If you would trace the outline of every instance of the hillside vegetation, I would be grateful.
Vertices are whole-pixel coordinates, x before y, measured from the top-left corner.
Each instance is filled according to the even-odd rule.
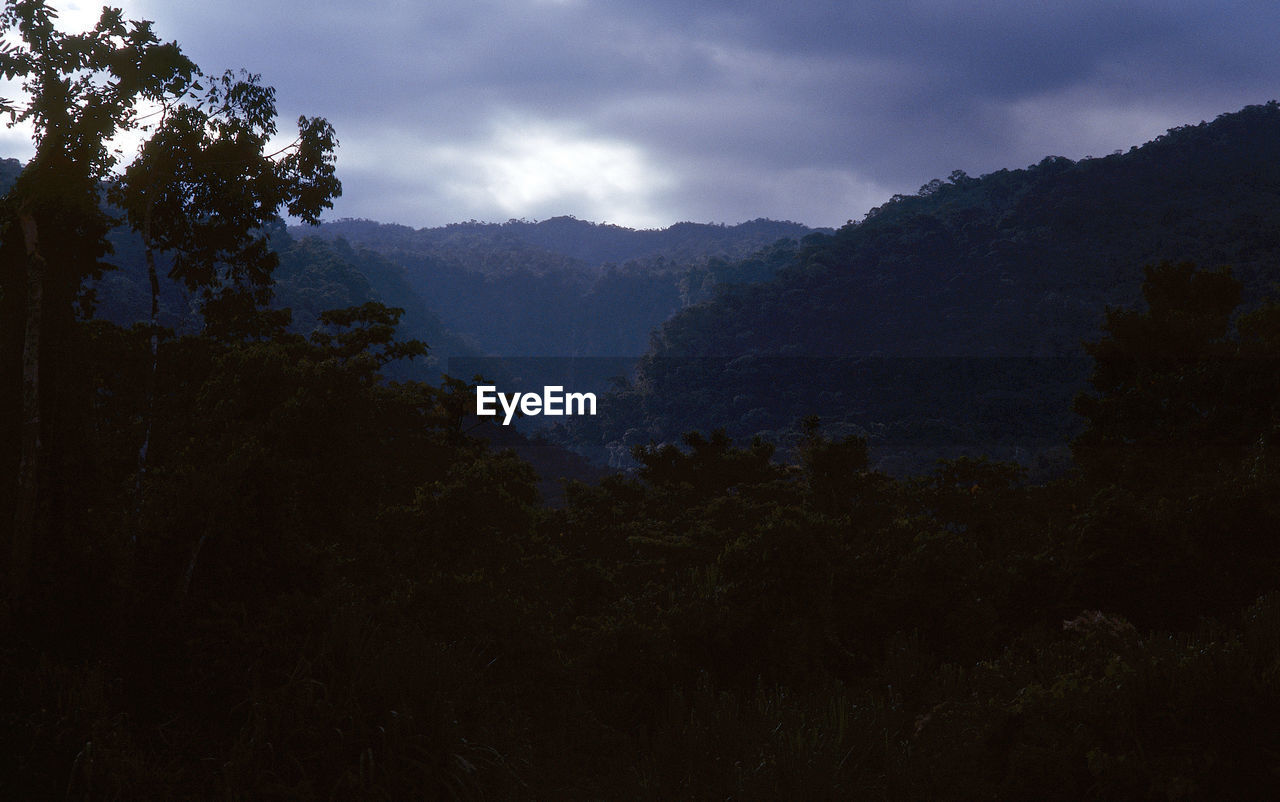
[[[452,329],[471,338],[485,355],[541,357],[625,357],[643,354],[651,331],[680,309],[711,297],[713,286],[769,279],[783,259],[755,259],[747,269],[740,263],[770,245],[789,250],[814,230],[798,224],[761,219],[733,226],[680,223],[664,229],[636,230],[561,217],[538,222],[512,221],[503,224],[465,223],[419,230],[355,219],[326,223],[314,233],[324,239],[340,239],[374,251],[403,266],[410,285]]]
[[[686,309],[659,328],[630,388],[605,402],[608,418],[586,423],[570,437],[581,447],[605,449],[649,442],[674,442],[685,430],[724,427],[737,439],[762,434],[785,447],[799,436],[794,424],[804,414],[819,414],[826,424],[869,437],[876,462],[899,473],[923,469],[935,457],[988,454],[1052,472],[1064,467],[1062,446],[1081,426],[1067,411],[1088,375],[1083,342],[1097,338],[1107,306],[1136,306],[1145,265],[1184,260],[1208,267],[1231,266],[1248,308],[1257,305],[1280,272],[1280,106],[1270,103],[1176,130],[1127,153],[1076,162],[1052,156],[1029,168],[930,182],[915,196],[895,198],[830,236],[811,235],[772,281],[723,287],[712,301]]]

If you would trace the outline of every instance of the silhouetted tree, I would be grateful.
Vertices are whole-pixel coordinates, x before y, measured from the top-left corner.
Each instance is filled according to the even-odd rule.
[[[1096,394],[1079,396],[1075,408],[1089,423],[1072,447],[1092,495],[1076,521],[1069,565],[1082,602],[1113,605],[1146,621],[1168,620],[1232,608],[1269,586],[1269,575],[1279,554],[1273,529],[1275,398],[1278,380],[1272,305],[1244,318],[1245,339],[1232,336],[1232,318],[1242,289],[1229,270],[1198,271],[1190,263],[1166,263],[1146,268],[1145,310],[1110,309],[1104,327],[1107,337],[1086,346],[1096,361],[1092,381]]]
[[[204,294],[206,313],[234,331],[269,297],[270,274],[277,262],[263,230],[283,209],[312,223],[340,190],[333,168],[334,133],[323,119],[300,118],[298,139],[285,148],[269,154],[266,143],[276,133],[274,92],[252,76],[237,79],[228,73],[202,87],[200,72],[175,43],[160,43],[147,21],[125,21],[118,10],[105,9],[94,29],[82,34],[66,34],[55,28],[56,13],[41,1],[9,0],[0,22],[21,40],[0,52],[0,74],[23,82],[26,100],[2,104],[13,120],[33,123],[37,151],[3,201],[3,269],[0,280],[7,329],[0,366],[8,376],[21,372],[21,399],[7,398],[22,431],[11,424],[5,434],[5,456],[18,455],[4,484],[16,488],[1,514],[13,517],[11,594],[20,599],[26,592],[32,549],[61,507],[50,491],[70,483],[60,464],[76,415],[67,410],[84,399],[67,385],[77,350],[73,343],[73,302],[84,278],[100,275],[110,221],[102,208],[103,181],[113,183],[111,194],[143,239],[151,288],[151,369],[148,375],[146,425],[138,460],[139,484],[146,465],[158,339],[157,250],[174,254],[173,275]],[[107,146],[112,137],[128,129],[151,133],[135,161],[118,174],[119,155]],[[10,321],[25,320],[21,331]],[[159,123],[144,124],[156,113]]]
[[[56,12],[38,0],[8,0],[0,17],[0,32],[18,35],[0,51],[0,72],[7,80],[21,80],[26,99],[0,103],[13,122],[29,122],[34,126],[36,152],[4,199],[0,222],[3,227],[0,281],[5,328],[0,368],[4,376],[6,419],[22,423],[6,426],[4,485],[17,487],[1,515],[13,522],[10,594],[21,600],[26,595],[33,549],[60,510],[60,501],[49,492],[64,483],[50,480],[60,472],[71,400],[65,392],[75,351],[72,333],[73,303],[83,279],[100,273],[109,221],[100,206],[100,186],[118,162],[107,140],[137,125],[139,105],[185,89],[194,78],[195,68],[174,43],[160,43],[148,22],[126,22],[118,10],[105,9],[93,30],[70,35],[55,28]],[[21,387],[20,400],[9,394],[8,387]]]

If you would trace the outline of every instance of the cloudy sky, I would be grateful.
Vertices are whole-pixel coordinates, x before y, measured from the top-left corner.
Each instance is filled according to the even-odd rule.
[[[1046,155],[1102,155],[1150,140],[1167,129],[1280,97],[1280,4],[1268,1],[982,0],[652,0],[621,2],[598,0],[211,0],[204,2],[119,0],[128,17],[153,19],[161,38],[175,39],[206,72],[245,67],[276,87],[283,119],[305,114],[328,117],[340,136],[339,171],[346,191],[329,217],[364,217],[421,227],[462,220],[543,219],[561,214],[637,227],[663,226],[682,220],[734,223],[762,216],[835,227],[889,198],[959,168],[973,175],[1037,162]],[[55,2],[69,25],[92,15],[98,3]],[[10,131],[0,145],[19,158],[22,142]]]

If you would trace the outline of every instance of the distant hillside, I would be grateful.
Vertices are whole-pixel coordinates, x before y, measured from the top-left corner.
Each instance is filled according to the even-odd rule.
[[[686,309],[657,332],[633,388],[607,401],[610,412],[576,432],[578,442],[617,453],[631,443],[672,440],[685,430],[726,426],[735,437],[761,433],[784,442],[798,415],[815,413],[836,427],[868,434],[885,467],[904,466],[945,454],[984,453],[1027,461],[1057,451],[1075,427],[1068,410],[1089,369],[1080,342],[1097,337],[1105,306],[1137,304],[1144,265],[1162,260],[1190,260],[1207,267],[1231,264],[1254,301],[1280,273],[1280,109],[1274,102],[1222,116],[1213,122],[1179,128],[1127,153],[1076,162],[1055,156],[1022,170],[1002,170],[976,179],[959,172],[928,184],[915,196],[895,198],[832,235],[811,237],[771,282],[728,288],[708,303]]]
[[[22,163],[16,159],[8,158],[0,159],[0,191],[7,191],[11,185],[15,182],[22,169]]]
[[[503,356],[640,356],[648,346],[650,332],[682,308],[710,298],[716,286],[766,280],[792,257],[799,240],[816,232],[796,223],[758,220],[733,226],[683,223],[665,229],[640,231],[562,217],[536,223],[513,221],[503,224],[463,223],[423,230],[359,220],[322,224],[317,236],[375,251],[403,267],[409,283],[450,329],[467,337],[487,354]]]

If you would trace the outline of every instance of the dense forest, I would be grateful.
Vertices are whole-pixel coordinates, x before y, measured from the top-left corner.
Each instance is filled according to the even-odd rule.
[[[1072,398],[1084,389],[1090,366],[1081,343],[1097,336],[1106,307],[1136,305],[1145,265],[1188,260],[1210,268],[1229,264],[1243,285],[1245,308],[1257,306],[1275,281],[1280,245],[1280,109],[1273,102],[1179,129],[1126,153],[1075,162],[1053,156],[1023,170],[1002,170],[976,179],[958,172],[925,185],[916,196],[898,196],[830,236],[814,233],[775,272],[776,280],[720,285],[710,302],[686,308],[657,331],[631,385],[605,403],[609,415],[580,425],[566,440],[595,454],[653,441],[674,443],[685,430],[724,427],[739,441],[760,435],[786,449],[800,440],[799,418],[818,413],[829,428],[869,438],[875,466],[901,476],[925,469],[935,458],[984,455],[1017,461],[1042,478],[1059,474],[1068,464],[1064,442],[1079,432],[1083,421],[1069,413]]]
[[[972,799],[1265,799],[1280,774],[1280,408],[1280,302],[1266,292],[1273,273],[1278,107],[1270,103],[1179,131],[1126,155],[934,183],[840,230],[687,252],[615,230],[640,276],[660,257],[712,276],[658,333],[626,397],[646,437],[690,421],[691,401],[663,395],[662,382],[704,382],[696,430],[633,443],[634,470],[565,486],[560,504],[545,504],[534,467],[479,435],[469,377],[415,378],[409,368],[447,350],[491,353],[435,310],[411,263],[356,234],[363,222],[325,240],[284,228],[283,216],[315,222],[338,194],[337,134],[323,118],[302,117],[293,144],[277,153],[275,95],[252,74],[205,75],[177,47],[109,9],[86,34],[64,34],[42,2],[7,2],[1,68],[27,90],[6,108],[36,126],[35,158],[2,164],[7,185],[0,206],[0,590],[0,796],[18,799]],[[768,407],[746,427],[714,373],[661,375],[661,358],[752,358],[936,357],[969,373],[898,393],[972,393],[967,359],[1011,356],[1079,362],[1086,392],[1038,397],[1045,419],[1075,414],[1067,464],[1051,479],[1032,479],[1024,465],[971,454],[940,460],[907,477],[876,469],[873,443],[835,394],[796,416],[783,447],[750,433],[776,429]],[[144,102],[158,108],[136,159],[122,163],[104,144]],[[511,254],[544,247],[525,223],[454,232],[511,236]]]

